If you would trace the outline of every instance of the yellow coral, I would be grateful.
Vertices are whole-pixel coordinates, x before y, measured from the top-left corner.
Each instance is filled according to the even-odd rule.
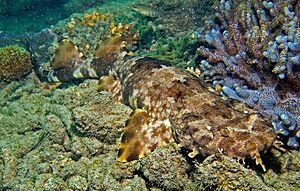
[[[132,28],[135,26],[132,24],[127,24],[124,26],[123,27],[122,23],[119,23],[116,27],[114,22],[113,21],[109,27],[109,31],[112,36],[117,35],[122,35],[126,33]]]
[[[68,25],[66,25],[68,29],[70,29],[74,28],[74,27],[76,24],[77,23],[75,19],[73,18],[71,18],[71,21],[66,24]]]
[[[88,26],[93,27],[97,22],[107,20],[110,16],[110,15],[105,13],[103,14],[98,12],[94,10],[92,13],[89,13],[85,14],[83,18],[82,19],[81,24],[84,26]]]

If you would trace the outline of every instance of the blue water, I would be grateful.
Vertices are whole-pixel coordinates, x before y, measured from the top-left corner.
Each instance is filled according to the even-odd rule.
[[[16,0],[0,0],[0,31],[12,33],[17,34],[24,33],[37,32],[43,29],[55,24],[60,20],[67,18],[71,14],[75,12],[80,12],[92,7],[103,4],[102,1],[93,0],[85,1],[63,0],[26,0],[22,1]]]

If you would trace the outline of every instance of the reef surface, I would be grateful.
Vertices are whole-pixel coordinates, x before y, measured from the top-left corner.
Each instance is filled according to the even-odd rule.
[[[282,153],[276,150],[272,154],[264,155],[263,159],[266,165],[267,172],[263,172],[250,160],[246,160],[244,165],[233,159],[222,154],[214,154],[206,158],[199,156],[193,159],[187,156],[187,152],[174,143],[156,149],[147,156],[139,160],[126,163],[117,162],[117,153],[122,129],[126,124],[132,109],[119,103],[114,102],[111,94],[107,92],[98,92],[95,88],[97,80],[88,80],[76,85],[67,85],[58,89],[39,81],[33,74],[21,81],[11,83],[0,91],[1,101],[0,117],[1,123],[1,147],[0,170],[1,174],[0,185],[2,189],[9,190],[156,190],[213,190],[217,189],[226,190],[295,190],[300,187],[299,173],[300,169],[299,151],[292,151],[288,153]],[[83,124],[90,124],[84,128]]]

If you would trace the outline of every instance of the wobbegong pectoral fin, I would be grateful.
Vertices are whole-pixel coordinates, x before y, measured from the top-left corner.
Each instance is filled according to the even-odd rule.
[[[158,146],[163,146],[168,144],[168,143],[173,141],[172,133],[169,124],[165,120],[163,121],[152,119],[145,110],[137,109],[132,113],[129,119],[125,128],[122,138],[119,151],[117,160],[121,162],[127,162],[139,159],[144,157],[154,150]]]
[[[146,111],[140,109],[136,109],[131,115],[127,123],[127,125],[124,132],[122,136],[118,158],[117,160],[121,162],[126,162],[138,159],[143,157],[150,152],[148,148],[147,148],[145,144],[146,144],[145,139],[144,141],[146,132],[142,129],[148,124],[149,120],[149,117]]]

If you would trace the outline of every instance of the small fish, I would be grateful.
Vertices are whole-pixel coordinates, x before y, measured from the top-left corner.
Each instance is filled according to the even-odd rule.
[[[144,16],[154,18],[159,16],[159,11],[151,7],[144,5],[134,5],[132,9],[138,13]]]

